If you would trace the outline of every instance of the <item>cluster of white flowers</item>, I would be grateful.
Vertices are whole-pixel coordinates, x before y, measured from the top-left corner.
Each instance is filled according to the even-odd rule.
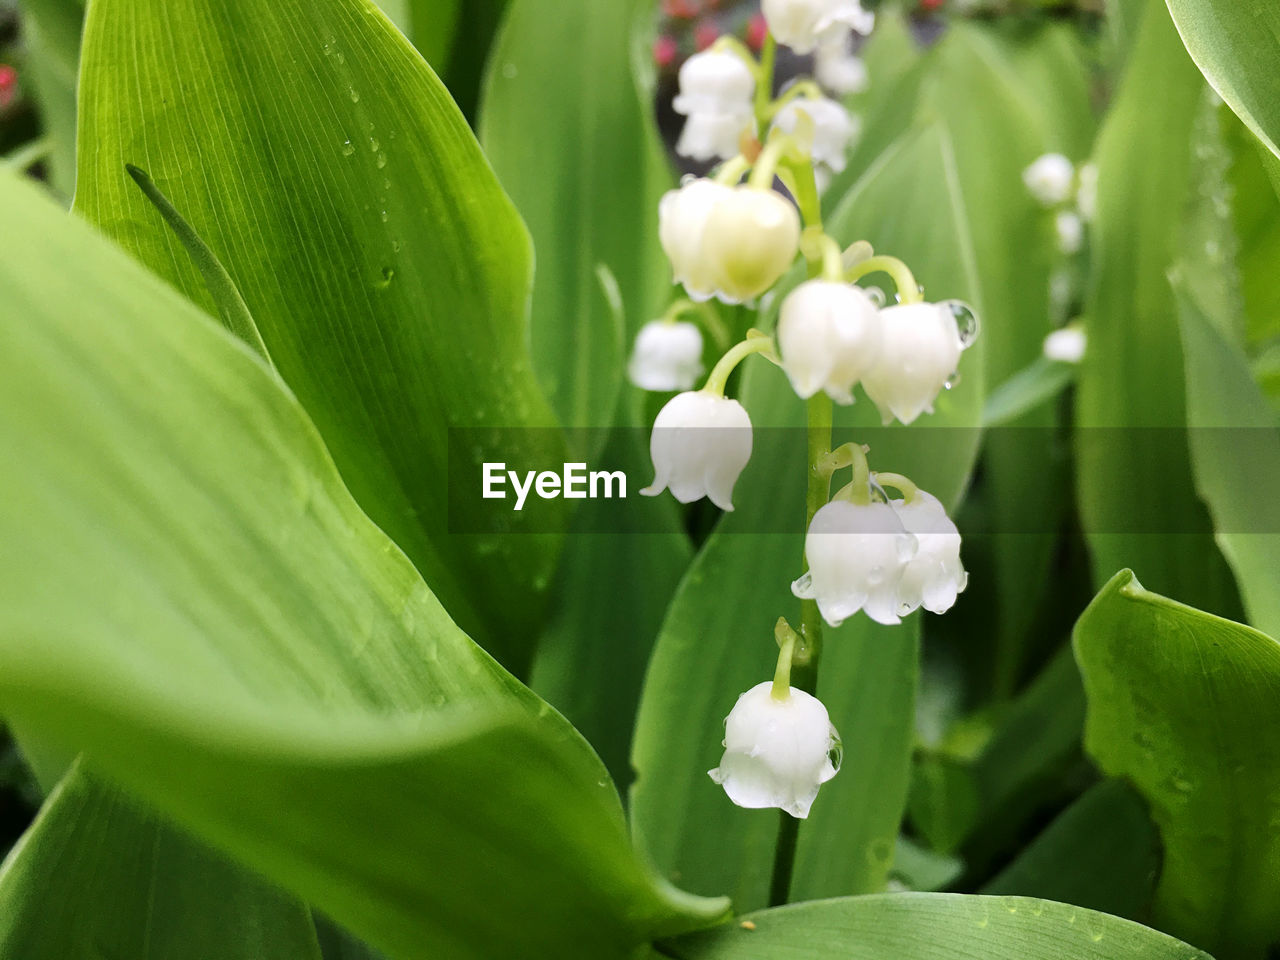
[[[747,409],[724,393],[731,371],[754,352],[781,366],[798,397],[820,404],[851,404],[859,383],[887,423],[910,424],[926,413],[954,379],[963,353],[977,335],[973,313],[959,301],[926,302],[907,265],[861,244],[845,252],[822,228],[818,193],[823,181],[842,170],[857,125],[845,109],[806,80],[763,106],[757,97],[770,72],[731,44],[714,46],[683,65],[675,108],[687,118],[679,149],[692,157],[727,161],[713,177],[688,178],[659,202],[659,237],[675,278],[689,297],[640,330],[628,368],[631,381],[648,390],[677,391],[655,418],[650,444],[655,477],[645,496],[669,491],[682,504],[706,498],[724,511],[733,510],[733,491],[753,452],[753,427]],[[871,473],[864,448],[850,443],[824,454],[808,470],[811,493],[828,491],[833,472],[852,467],[853,479],[813,513],[804,541],[805,573],[791,585],[794,595],[808,601],[808,626],[837,625],[860,611],[881,624],[894,624],[921,607],[935,614],[949,610],[967,584],[957,529],[938,500],[898,474]],[[798,818],[807,816],[821,785],[837,774],[840,739],[822,702],[790,684],[792,657],[811,653],[782,620],[776,677],[741,694],[726,720],[723,759],[709,774],[739,807],[777,807]],[[869,31],[874,18],[854,0],[763,0],[764,14],[774,38],[801,53],[813,53],[831,88],[857,85],[848,44],[850,30]],[[781,302],[775,336],[754,332],[722,355],[699,390],[692,388],[702,369],[703,337],[696,326],[677,318],[701,312],[713,336],[723,340],[711,301],[746,304],[772,290],[802,254],[812,278],[795,286]],[[895,305],[857,281],[875,271],[889,274],[899,292]],[[1048,195],[1055,172],[1043,165],[1027,183]],[[830,446],[830,426],[810,427],[810,439]],[[766,128],[764,144],[754,142],[758,122]],[[795,200],[773,189],[777,178]]]
[[[1097,184],[1097,166],[1091,163],[1082,166],[1078,172],[1070,159],[1059,153],[1049,153],[1038,158],[1023,173],[1024,184],[1033,197],[1046,209],[1054,210],[1054,226],[1058,249],[1063,255],[1072,256],[1082,249],[1085,236],[1085,225],[1094,219],[1096,212]]]

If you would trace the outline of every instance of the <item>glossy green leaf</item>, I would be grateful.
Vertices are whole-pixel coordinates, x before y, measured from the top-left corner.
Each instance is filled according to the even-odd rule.
[[[1061,394],[1075,381],[1075,365],[1050,360],[1042,355],[997,385],[987,398],[983,414],[983,426],[988,427],[1008,425],[1022,418]]]
[[[1189,455],[1181,429],[1185,423],[1183,360],[1175,307],[1166,274],[1180,254],[1183,209],[1190,200],[1192,136],[1204,86],[1158,0],[1149,0],[1149,10],[1097,149],[1099,169],[1099,209],[1092,242],[1093,281],[1085,315],[1089,349],[1079,373],[1076,410],[1079,509],[1092,556],[1095,581],[1102,582],[1121,567],[1131,566],[1153,586],[1203,607],[1228,614],[1237,608],[1229,572],[1212,540],[1209,518],[1194,492]],[[1161,163],[1149,161],[1158,152]]]
[[[1212,951],[1219,960],[1262,960],[1280,935],[1280,744],[1266,733],[1280,725],[1280,643],[1250,628],[1206,614],[1145,590],[1130,571],[1122,571],[1105,587],[1076,624],[1075,646],[1089,702],[1085,746],[1108,775],[1126,778],[1145,797],[1164,844],[1164,858],[1153,919],[1162,928]]]
[[[621,956],[654,932],[695,925],[721,909],[657,887],[630,850],[618,799],[598,759],[566,722],[517,683],[454,625],[408,560],[356,506],[302,408],[257,357],[164,283],[8,174],[0,190],[11,228],[0,237],[0,287],[8,307],[0,326],[0,709],[26,727],[86,753],[88,769],[108,774],[185,827],[307,900],[397,959],[432,952],[459,958],[496,958],[524,952],[571,957]]]
[[[529,369],[525,326],[530,270],[527,234],[447,93],[416,52],[368,0],[312,0],[308,3],[96,0],[86,24],[81,91],[81,161],[75,210],[203,307],[212,306],[202,278],[158,214],[125,173],[126,162],[142,167],[220,259],[243,295],[278,368],[316,423],[357,501],[413,560],[455,619],[517,670],[527,662],[541,593],[554,559],[555,539],[531,535],[500,538],[453,535],[468,519],[450,514],[446,467],[450,426],[546,426],[553,421]],[[553,430],[503,433],[504,448],[481,458],[560,462]]]
[[[795,905],[748,915],[752,929],[733,926],[670,943],[671,955],[683,960],[958,960],[962,956],[994,960],[1214,960],[1172,938],[1129,921],[1059,903],[1028,898],[914,893],[840,899]]]
[[[1185,352],[1191,449],[1198,488],[1214,517],[1217,541],[1235,574],[1251,624],[1271,635],[1280,636],[1280,593],[1276,585],[1276,572],[1280,567],[1280,506],[1275,495],[1276,478],[1280,475],[1280,422],[1255,384],[1245,355],[1211,324],[1203,311],[1180,284],[1175,284]]]
[[[1187,50],[1210,84],[1274,155],[1280,156],[1280,31],[1280,8],[1268,3],[1243,3],[1236,0],[1167,0],[1168,7]]]
[[[146,957],[219,960],[319,960],[320,954],[310,913],[305,906],[145,810],[119,790],[93,783],[78,766],[50,797],[39,818],[0,871],[0,955],[28,960],[123,960]]]
[[[668,289],[670,272],[657,242],[657,201],[674,180],[659,140],[647,91],[642,96],[631,64],[637,11],[651,8],[636,0],[513,0],[491,58],[480,127],[485,150],[532,232],[537,262],[532,312],[534,366],[564,424],[574,427],[606,427],[612,424],[631,336],[658,313]],[[596,275],[601,263],[616,277],[624,305],[627,335],[621,343]]]
[[[667,876],[691,890],[729,893],[740,910],[766,902],[778,813],[736,809],[705,773],[718,763],[724,718],[740,692],[772,675],[776,654],[772,628],[780,614],[797,621],[798,603],[788,589],[802,565],[805,465],[803,407],[778,369],[758,360],[745,373],[741,396],[759,430],[753,456],[734,493],[735,511],[725,517],[695,560],[668,612],[646,679],[632,760],[638,779],[632,791],[632,820],[638,836]],[[800,834],[792,896],[797,899],[883,889],[890,868],[907,790],[917,663],[918,617],[899,628],[880,627],[859,616],[827,634],[818,688],[843,739],[845,772],[826,784]],[[844,244],[867,238],[881,251],[906,258],[932,297],[964,297],[980,307],[966,216],[945,131],[934,127],[915,136],[884,158],[829,220],[828,229]],[[863,400],[837,418],[837,443],[854,437],[871,443],[873,465],[907,474],[947,503],[957,500],[975,456],[978,438],[975,426],[981,402],[981,353],[970,353],[962,363],[964,382],[939,400],[937,414],[911,429],[881,429],[872,404]],[[794,517],[794,533],[775,532],[785,517]]]
[[[1122,781],[1105,781],[1088,790],[1033,840],[1008,867],[982,887],[983,895],[1036,896],[1135,920],[1145,919],[1153,895],[1161,861],[1160,839],[1140,797]]]

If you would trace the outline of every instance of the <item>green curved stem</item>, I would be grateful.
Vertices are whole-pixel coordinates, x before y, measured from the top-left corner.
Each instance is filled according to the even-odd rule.
[[[903,475],[885,472],[878,472],[872,475],[876,483],[883,487],[892,487],[903,494],[905,503],[912,503],[918,496],[920,491],[917,485]]]
[[[739,343],[726,352],[715,365],[701,391],[723,397],[728,378],[736,367],[749,355],[757,353],[773,353],[773,342],[768,336],[753,336]]]
[[[923,303],[923,297],[913,274],[904,262],[894,257],[877,255],[857,263],[846,272],[845,279],[852,283],[868,275],[879,272],[888,273],[896,286],[901,304]]]

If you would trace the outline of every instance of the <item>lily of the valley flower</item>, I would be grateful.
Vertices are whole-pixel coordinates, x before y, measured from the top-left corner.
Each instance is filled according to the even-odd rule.
[[[816,698],[793,687],[784,700],[773,696],[774,682],[766,681],[741,694],[726,720],[724,751],[719,767],[708,772],[712,779],[723,786],[731,802],[742,808],[780,808],[796,818],[806,818],[822,784],[834,777],[840,764],[840,740],[824,705]]]
[[[677,153],[703,162],[715,159],[730,159],[737,155],[742,134],[753,126],[753,98],[755,79],[751,69],[741,57],[732,51],[712,49],[692,55],[681,68],[679,75],[680,92],[673,100],[674,111],[688,117],[677,146]]]
[[[917,540],[906,528],[893,507],[885,503],[858,504],[838,498],[819,509],[810,524],[805,540],[805,555],[809,571],[792,584],[792,591],[798,598],[814,600],[827,623],[835,627],[860,610],[877,622],[890,625],[900,623],[898,587],[904,571],[918,550]]]
[[[851,31],[844,30],[827,35],[820,41],[815,54],[814,75],[819,84],[831,93],[841,96],[863,92],[868,86],[868,72],[864,61],[851,51]]]
[[[870,33],[874,26],[875,13],[864,10],[858,0],[763,0],[762,11],[770,30],[779,42],[802,54],[811,53],[824,39],[851,29],[864,34]]]
[[[1078,253],[1083,246],[1084,232],[1083,221],[1077,213],[1067,210],[1058,212],[1055,217],[1055,229],[1058,251],[1069,256]]]
[[[691,299],[705,300],[715,296],[732,305],[749,300],[768,290],[792,264],[799,249],[800,221],[796,207],[775,191],[744,185],[730,187],[704,178],[692,180],[663,196],[659,210],[659,239],[672,265],[675,280],[683,284]]]
[[[778,340],[782,366],[798,395],[806,400],[822,389],[838,404],[853,403],[852,388],[878,358],[880,347],[880,325],[877,306],[861,288],[849,284],[812,279],[800,285],[783,301],[778,328]]]
[[[627,370],[630,381],[639,388],[651,391],[689,390],[703,370],[702,362],[703,342],[701,333],[695,324],[683,321],[675,322],[657,320],[646,323],[637,336]]]
[[[1086,333],[1082,327],[1073,325],[1053,331],[1045,339],[1043,345],[1043,354],[1048,359],[1064,363],[1077,364],[1083,360],[1087,347]]]
[[[736,401],[705,390],[680,393],[667,402],[656,418],[651,436],[650,450],[655,472],[654,483],[639,492],[647,496],[655,496],[668,489],[680,503],[688,503],[707,497],[722,510],[733,511],[732,492],[737,480],[750,458],[752,447],[752,425],[746,410]]]
[[[1073,188],[1075,171],[1072,163],[1065,155],[1051,152],[1040,157],[1023,172],[1023,180],[1028,190],[1037,201],[1046,207],[1052,207],[1066,202],[1071,196]]]
[[[881,347],[877,362],[861,376],[864,389],[880,411],[886,425],[896,418],[904,424],[910,424],[922,414],[933,410],[933,402],[944,387],[954,376],[969,333],[960,329],[952,303],[915,303],[891,306],[880,311]]]
[[[857,133],[857,122],[844,106],[833,100],[824,97],[792,100],[779,111],[773,125],[787,133],[794,134],[799,126],[801,113],[807,115],[813,122],[812,158],[815,165],[820,188],[824,187],[832,175],[843,171],[847,164],[847,153],[851,142]]]
[[[897,590],[899,615],[904,616],[920,607],[936,614],[944,613],[953,606],[958,596],[967,586],[968,576],[960,560],[961,536],[940,501],[924,491],[915,490],[909,500],[895,500],[890,502],[906,530],[915,537],[918,545],[915,554],[903,569]]]

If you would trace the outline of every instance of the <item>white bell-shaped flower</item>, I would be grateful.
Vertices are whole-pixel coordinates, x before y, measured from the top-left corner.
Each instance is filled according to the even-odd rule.
[[[1065,209],[1055,215],[1055,228],[1057,247],[1062,254],[1070,256],[1079,252],[1083,246],[1084,234],[1084,228],[1082,218],[1076,213]]]
[[[815,600],[825,621],[834,628],[861,609],[877,623],[899,624],[898,586],[903,572],[917,550],[916,540],[907,530],[892,507],[884,503],[857,504],[843,500],[834,500],[817,511],[806,534],[805,556],[810,570],[792,584],[792,591],[798,598]]]
[[[812,158],[814,163],[832,173],[840,173],[847,166],[847,155],[850,144],[858,131],[858,125],[855,119],[843,105],[829,98],[794,99],[780,110],[774,120],[774,126],[791,135],[796,132],[801,114],[807,115],[813,122]]]
[[[1023,180],[1026,187],[1035,199],[1045,207],[1052,207],[1065,202],[1071,197],[1075,177],[1074,164],[1065,156],[1058,153],[1050,153],[1041,156],[1023,171]]]
[[[678,154],[700,162],[731,159],[739,154],[742,135],[754,129],[754,120],[751,115],[695,113],[690,115],[683,127],[675,149]]]
[[[828,91],[839,96],[860,93],[867,89],[869,80],[868,71],[864,61],[852,52],[850,31],[843,30],[829,34],[821,40],[815,54],[814,75],[819,84]]]
[[[840,767],[840,740],[824,705],[816,698],[793,687],[785,700],[773,697],[773,683],[766,680],[740,695],[726,720],[724,751],[719,767],[708,772],[710,777],[724,788],[730,800],[740,808],[780,808],[796,818],[806,818],[822,784],[834,777]]]
[[[733,188],[705,178],[689,179],[679,188],[665,193],[659,204],[659,234],[660,242],[671,264],[675,282],[683,284],[690,297],[696,300],[708,300],[716,293],[717,281],[704,240],[710,215],[715,206],[733,192]]]
[[[688,503],[707,497],[722,510],[733,511],[732,492],[737,480],[750,458],[752,447],[752,425],[746,410],[735,400],[704,391],[688,391],[677,395],[666,403],[656,418],[651,436],[650,450],[655,472],[654,482],[640,493],[654,497],[668,488],[680,503]]]
[[[881,349],[876,362],[862,377],[862,384],[868,396],[877,406],[886,425],[895,417],[904,424],[909,424],[926,412],[932,413],[934,400],[956,372],[960,356],[967,345],[950,303],[917,303],[891,306],[880,310]]]
[[[940,501],[924,491],[916,491],[910,501],[896,500],[891,502],[906,530],[916,538],[918,546],[915,554],[903,570],[898,587],[898,612],[901,617],[922,606],[931,613],[942,614],[953,606],[958,596],[967,586],[968,576],[960,560],[961,536]]]
[[[824,39],[851,29],[862,34],[870,34],[875,22],[875,13],[863,9],[858,0],[762,0],[762,10],[770,31],[779,42],[802,54],[812,53]]]
[[[689,390],[702,372],[703,338],[697,326],[688,322],[671,322],[657,320],[646,323],[637,336],[627,369],[630,381],[639,388],[651,391]]]
[[[725,114],[748,115],[752,112],[755,78],[751,69],[741,56],[727,50],[710,49],[688,57],[678,74],[679,92],[673,100],[674,111],[685,116],[700,114]]]
[[[778,342],[782,365],[799,397],[806,400],[822,389],[838,404],[853,403],[852,388],[877,359],[880,348],[880,328],[877,304],[860,288],[846,283],[812,280],[799,285],[782,304],[778,328]]]
[[[1077,193],[1077,206],[1084,221],[1091,222],[1095,219],[1097,210],[1098,172],[1098,167],[1096,163],[1091,162],[1083,165],[1079,171]]]
[[[790,268],[798,253],[801,230],[800,218],[795,205],[776,192],[742,185],[730,189],[713,207],[709,215],[703,239],[704,252],[715,278],[717,296],[726,303],[735,304],[749,300],[765,292]]]

